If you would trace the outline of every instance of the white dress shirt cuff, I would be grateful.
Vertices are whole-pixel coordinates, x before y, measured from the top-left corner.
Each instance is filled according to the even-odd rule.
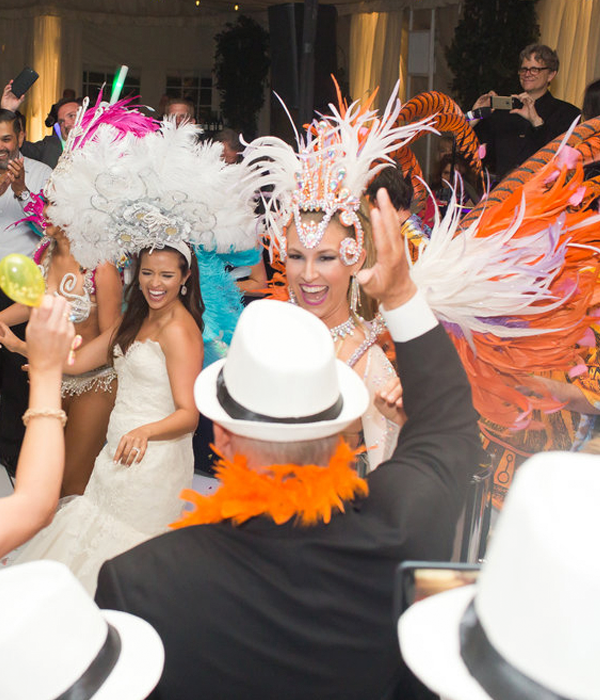
[[[423,335],[436,326],[438,322],[422,293],[418,290],[413,297],[403,305],[391,310],[385,310],[382,306],[378,307],[395,342],[406,342]]]

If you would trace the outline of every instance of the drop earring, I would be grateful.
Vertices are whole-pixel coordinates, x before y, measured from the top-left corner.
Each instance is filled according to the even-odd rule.
[[[188,290],[187,291],[187,287],[184,283],[181,287],[180,292],[182,296],[184,296],[186,295]]]
[[[356,314],[358,306],[359,298],[360,294],[359,285],[356,276],[352,274],[350,285],[350,308],[352,313]]]
[[[289,301],[291,303],[297,305],[297,299],[294,292],[291,288],[288,287]]]

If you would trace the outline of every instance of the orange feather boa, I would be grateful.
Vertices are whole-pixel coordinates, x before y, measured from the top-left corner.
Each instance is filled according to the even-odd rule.
[[[190,489],[181,491],[181,498],[193,504],[195,510],[186,512],[170,527],[177,528],[232,520],[236,524],[240,524],[253,517],[267,515],[277,524],[283,524],[295,516],[299,524],[307,526],[320,522],[329,523],[333,512],[346,510],[344,503],[358,496],[366,496],[368,492],[367,482],[358,476],[352,467],[356,454],[343,440],[339,444],[326,469],[316,465],[299,465],[287,464],[269,466],[267,471],[259,472],[248,467],[248,459],[242,455],[235,455],[232,461],[221,458],[215,471],[222,485],[213,495],[203,496]]]

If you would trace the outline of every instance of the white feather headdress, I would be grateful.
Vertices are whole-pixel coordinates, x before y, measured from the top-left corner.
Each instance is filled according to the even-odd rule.
[[[237,194],[242,168],[225,164],[221,157],[222,147],[218,143],[196,144],[198,128],[190,124],[176,127],[174,122],[164,121],[156,131],[124,133],[104,118],[84,140],[74,141],[62,158],[47,189],[49,219],[64,230],[70,241],[73,255],[85,267],[91,268],[103,261],[117,261],[144,248],[160,248],[187,243],[218,252],[248,249],[256,245],[256,223],[251,201],[241,199]]]

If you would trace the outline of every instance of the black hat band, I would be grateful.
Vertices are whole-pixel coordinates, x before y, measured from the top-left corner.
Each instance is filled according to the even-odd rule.
[[[309,416],[293,417],[275,417],[263,414],[257,413],[246,408],[237,402],[230,394],[226,386],[223,374],[223,368],[220,369],[216,384],[216,390],[217,398],[221,406],[230,417],[239,420],[274,423],[289,424],[296,424],[313,423],[328,420],[333,420],[339,416],[343,407],[343,399],[341,393],[333,405],[323,411]]]

